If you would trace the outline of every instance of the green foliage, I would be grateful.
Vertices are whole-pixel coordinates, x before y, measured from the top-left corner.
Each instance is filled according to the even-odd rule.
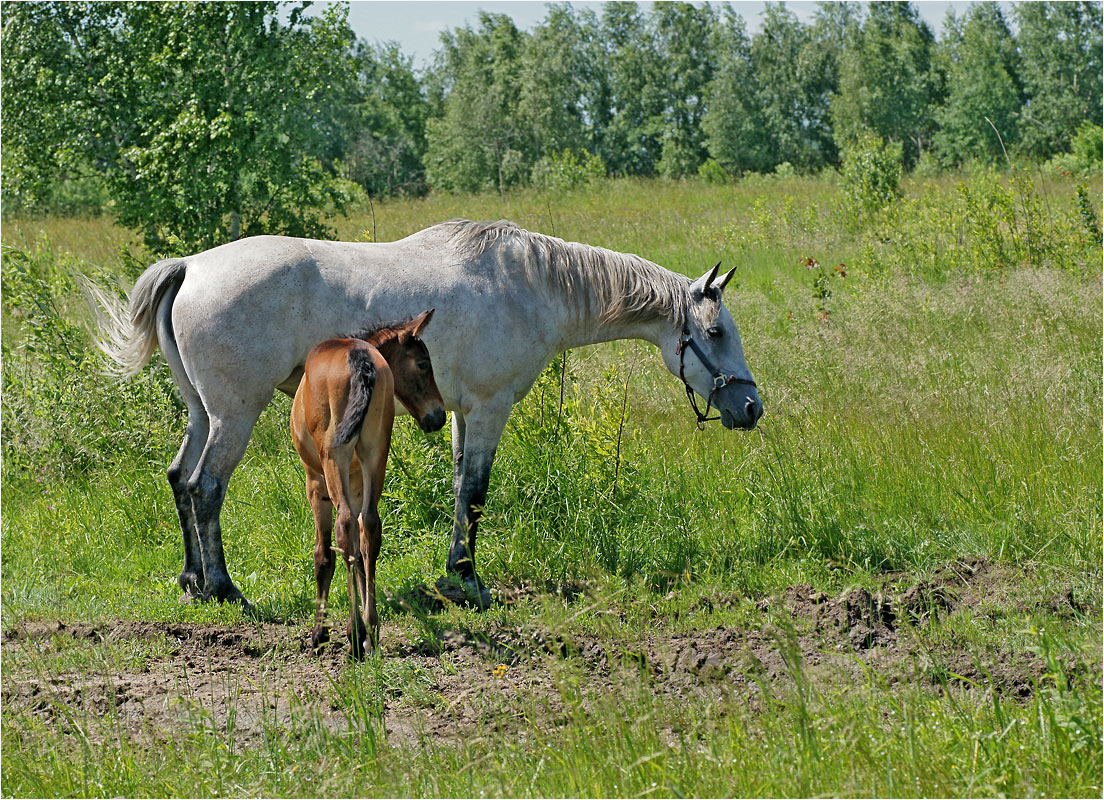
[[[708,158],[701,165],[698,170],[698,178],[708,184],[715,185],[720,185],[730,182],[730,176],[722,166],[718,163],[716,159]]]
[[[903,167],[902,160],[902,147],[900,143],[887,144],[879,137],[871,133],[863,133],[849,146],[844,150],[844,160],[840,182],[841,191],[846,204],[853,214],[867,215],[893,202],[899,194],[899,185]]]
[[[534,167],[531,176],[531,182],[538,187],[557,190],[568,189],[606,177],[606,167],[599,155],[591,155],[585,148],[579,156],[568,148],[561,153],[542,158]]]
[[[44,248],[29,252],[4,245],[2,263],[6,322],[20,332],[10,346],[6,339],[3,350],[3,458],[7,469],[70,477],[81,475],[106,460],[124,456],[136,463],[155,463],[173,451],[172,437],[181,434],[183,405],[176,397],[171,376],[163,363],[130,383],[118,384],[104,374],[107,360],[90,344],[86,331],[62,311],[76,299],[80,262]]]
[[[1070,152],[1058,155],[1048,161],[1046,165],[1048,169],[1063,175],[1089,177],[1101,174],[1102,153],[1104,149],[1104,128],[1091,122],[1084,122],[1073,139]]]
[[[830,100],[834,140],[841,149],[868,129],[887,141],[901,143],[906,164],[914,163],[930,138],[935,127],[933,114],[942,94],[942,80],[932,62],[934,36],[911,3],[872,2],[861,28],[848,39],[840,59],[838,92]]]
[[[473,191],[496,187],[501,193],[528,175],[525,165],[532,150],[532,132],[524,128],[514,112],[520,101],[521,82],[519,58],[525,38],[507,15],[480,12],[479,29],[463,28],[442,34],[442,49],[438,52],[434,73],[434,90],[440,97],[440,114],[427,122],[426,175],[430,185],[451,191]]]
[[[947,64],[947,98],[936,114],[940,128],[933,137],[933,144],[945,164],[958,164],[972,160],[990,162],[1005,158],[1006,148],[1011,149],[1019,139],[1019,115],[1023,100],[1019,74],[1019,58],[1012,35],[998,6],[994,4],[972,5],[962,21],[949,14],[945,28],[947,32],[940,47]]]
[[[429,112],[429,104],[410,57],[403,55],[395,42],[373,46],[361,41],[356,45],[355,60],[357,71],[357,102],[351,106],[351,139],[341,150],[343,174],[372,196],[400,194],[424,194],[426,186],[423,164],[426,149],[425,130]]]
[[[1080,126],[1087,122],[1100,125],[1102,118],[1102,74],[1104,70],[1101,53],[1102,20],[1100,2],[1034,2],[1017,4],[1014,8],[1018,29],[1017,42],[1022,60],[1022,77],[1026,98],[1021,121],[1023,149],[1037,159],[1044,159],[1069,150],[1070,143]]]
[[[3,126],[5,191],[30,207],[47,198],[46,188],[55,176],[91,164],[104,177],[120,223],[141,230],[150,249],[162,250],[169,235],[177,236],[189,249],[208,247],[252,233],[281,232],[296,235],[326,235],[321,215],[349,200],[345,187],[333,179],[328,149],[342,110],[335,104],[352,72],[347,63],[350,34],[343,11],[334,5],[320,17],[307,20],[297,7],[282,24],[276,3],[222,4],[27,3],[5,13],[3,91],[7,99]]]

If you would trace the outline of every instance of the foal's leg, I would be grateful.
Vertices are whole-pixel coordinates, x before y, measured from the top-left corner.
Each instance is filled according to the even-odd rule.
[[[490,593],[478,578],[475,567],[475,546],[478,524],[487,495],[491,466],[512,405],[509,398],[504,396],[475,408],[466,415],[462,424],[464,435],[459,484],[459,489],[456,493],[453,531],[447,566],[447,571],[461,575],[466,587],[476,598],[481,607],[489,607],[491,600]]]
[[[361,550],[365,557],[366,586],[363,620],[367,628],[370,650],[375,653],[379,643],[379,621],[376,603],[376,566],[382,543],[382,528],[378,507],[383,485],[391,435],[389,429],[385,429],[371,444],[365,444],[363,438],[358,444],[358,456],[362,463],[363,503],[360,515]]]
[[[352,655],[357,658],[363,657],[366,634],[361,610],[366,591],[364,570],[357,519],[359,508],[356,515],[351,506],[349,487],[349,464],[352,455],[351,450],[344,452],[325,451],[320,453],[328,492],[337,509],[335,531],[338,547],[345,559],[350,603],[350,617],[347,631],[349,636]]]
[[[306,482],[308,499],[314,516],[316,537],[314,556],[315,573],[317,593],[316,598],[316,621],[312,636],[312,646],[316,651],[329,640],[329,628],[326,619],[329,592],[336,563],[332,549],[333,505],[329,497],[323,476],[308,472]]]

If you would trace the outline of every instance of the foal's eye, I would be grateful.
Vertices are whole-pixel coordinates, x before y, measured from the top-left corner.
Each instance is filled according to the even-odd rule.
[[[417,368],[422,371],[428,371],[430,367],[430,361],[427,359],[422,359],[417,362]]]
[[[706,331],[709,337],[714,338],[719,338],[723,337],[724,333],[723,329],[718,326],[711,326]]]

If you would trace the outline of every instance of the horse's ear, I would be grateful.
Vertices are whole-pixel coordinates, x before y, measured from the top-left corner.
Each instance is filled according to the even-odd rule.
[[[723,292],[726,286],[733,276],[736,271],[736,267],[733,267],[730,271],[725,274],[716,285],[719,292]]]
[[[696,289],[704,294],[710,287],[718,272],[721,262],[719,261],[711,270],[692,283],[692,288]]]
[[[414,336],[420,336],[423,330],[432,318],[436,308],[431,308],[421,314],[411,321],[410,325],[411,331]]]

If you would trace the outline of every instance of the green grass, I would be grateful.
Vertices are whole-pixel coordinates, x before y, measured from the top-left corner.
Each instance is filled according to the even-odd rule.
[[[646,344],[622,342],[569,353],[563,407],[555,364],[513,414],[495,465],[478,554],[484,579],[503,587],[586,580],[591,598],[578,608],[545,596],[482,615],[455,609],[425,619],[385,605],[384,629],[424,638],[449,625],[488,631],[509,625],[597,638],[632,649],[645,633],[771,628],[754,603],[801,582],[835,595],[850,586],[906,588],[959,558],[980,558],[1011,575],[997,595],[916,633],[922,646],[974,653],[1038,651],[1049,666],[1026,701],[938,678],[889,683],[876,673],[850,687],[803,679],[807,666],[795,660],[788,685],[672,704],[634,679],[598,701],[588,695],[585,667],[574,658],[547,660],[554,693],[488,701],[494,716],[527,720],[506,736],[489,729],[460,742],[427,737],[417,746],[391,744],[381,731],[380,710],[396,682],[434,702],[433,688],[395,658],[344,667],[333,691],[349,722],[341,733],[316,723],[311,709],[248,744],[201,713],[173,736],[132,737],[111,712],[101,717],[67,704],[60,729],[20,706],[3,711],[4,794],[755,795],[1096,795],[1101,793],[1101,249],[1078,225],[1071,184],[1056,179],[1027,188],[995,173],[906,181],[903,200],[871,219],[848,216],[831,180],[797,179],[711,187],[692,182],[611,181],[553,196],[538,192],[386,202],[375,208],[376,239],[393,239],[449,217],[509,218],[527,227],[644,256],[692,275],[722,259],[741,268],[727,296],[768,413],[751,434],[695,430],[681,387]],[[178,444],[184,421],[163,364],[122,387],[101,377],[78,327],[81,301],[68,269],[136,276],[117,248],[134,240],[106,221],[6,221],[4,262],[3,627],[36,619],[235,622],[236,608],[177,605],[180,537],[164,471]],[[264,615],[306,628],[313,613],[312,522],[286,428],[289,402],[281,396],[265,413],[229,490],[222,523],[231,574]],[[451,509],[448,433],[424,437],[405,421],[397,426],[385,500],[380,587],[392,596],[441,574]],[[162,653],[151,647],[5,652],[5,675],[93,673]],[[968,203],[1002,185],[1031,195],[1010,223],[997,206]],[[847,270],[818,298],[805,258]],[[358,238],[374,224],[368,212],[333,221],[341,238]],[[1084,605],[1078,615],[1055,615],[1045,601],[1068,588]],[[709,613],[696,610],[704,597],[734,599]],[[338,616],[348,604],[334,591]]]

